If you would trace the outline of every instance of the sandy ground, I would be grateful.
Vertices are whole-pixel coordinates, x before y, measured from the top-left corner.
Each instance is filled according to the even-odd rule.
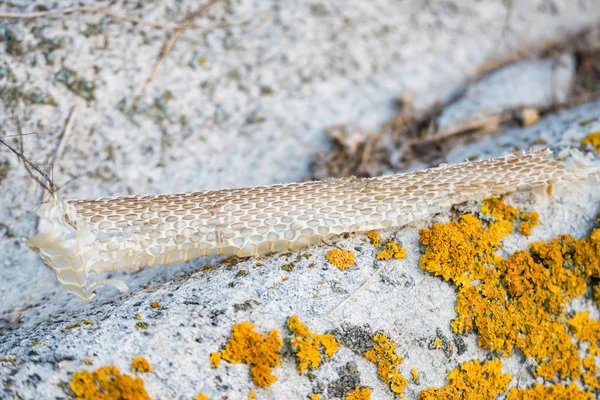
[[[196,22],[204,24],[231,23],[227,28],[185,30],[145,91],[141,91],[169,32],[89,14],[0,24],[0,89],[0,135],[16,133],[12,113],[20,118],[25,132],[39,132],[24,138],[25,153],[44,164],[55,150],[72,106],[77,105],[73,129],[53,175],[67,198],[181,191],[305,180],[312,155],[328,147],[323,129],[336,122],[354,122],[373,130],[394,113],[394,99],[411,91],[417,107],[425,107],[452,94],[481,62],[571,32],[600,20],[600,4],[594,1],[514,1],[509,11],[502,1],[461,2],[379,1],[348,3],[343,1],[292,3],[254,1],[225,2]],[[223,345],[234,322],[252,320],[261,332],[281,328],[286,317],[296,313],[317,332],[343,327],[344,323],[388,331],[406,359],[402,371],[406,377],[413,366],[423,373],[421,386],[410,385],[406,396],[413,399],[424,387],[443,384],[446,373],[462,361],[486,355],[475,346],[476,336],[466,336],[467,351],[459,356],[426,349],[439,328],[449,338],[455,292],[450,286],[418,269],[417,229],[432,221],[412,225],[394,233],[409,250],[408,259],[380,264],[374,261],[374,250],[360,234],[336,240],[337,246],[357,250],[357,269],[343,274],[325,262],[326,244],[287,257],[271,256],[261,268],[252,259],[204,273],[201,268],[218,260],[208,259],[175,266],[120,273],[132,290],[126,297],[106,287],[87,305],[60,289],[51,271],[18,240],[35,230],[34,208],[41,193],[12,155],[2,150],[0,160],[0,227],[0,325],[19,328],[1,333],[0,353],[28,360],[24,365],[0,364],[0,375],[11,373],[14,384],[0,395],[30,397],[43,392],[50,398],[64,398],[63,383],[69,381],[69,372],[82,369],[81,359],[93,356],[95,366],[114,363],[125,370],[133,355],[144,354],[158,372],[143,378],[152,397],[191,399],[197,392],[243,399],[252,388],[245,365],[227,365],[215,370],[209,369],[208,354]],[[514,129],[455,150],[447,158],[452,161],[505,154],[515,146],[526,149],[542,137],[548,145],[568,144],[599,128],[597,102],[549,117],[528,129]],[[599,207],[600,194],[594,186],[583,186],[548,197],[535,193],[512,195],[512,203],[540,212],[542,224],[527,241],[515,236],[506,241],[505,250],[525,248],[527,243],[565,233],[580,236],[591,228]],[[300,398],[339,379],[348,362],[359,368],[360,384],[374,388],[374,399],[392,398],[371,364],[344,347],[312,380],[298,374],[289,356],[277,371],[279,381],[269,390],[258,391],[260,398]],[[175,22],[197,8],[196,2],[159,1],[109,7],[116,11],[154,21]],[[91,329],[64,331],[64,325],[88,318],[95,322]],[[517,356],[504,361],[505,368],[516,376],[523,366]],[[290,275],[278,267],[308,253]],[[0,5],[0,11],[33,11],[35,6],[23,1],[23,8]],[[151,327],[143,331],[134,328],[137,311]],[[368,280],[367,286],[342,307],[335,308]],[[250,310],[233,306],[250,300],[261,302]],[[159,299],[164,308],[152,311],[147,304]],[[58,1],[56,7],[70,7],[70,2]],[[242,270],[251,272],[247,277],[234,277]],[[31,339],[40,342],[31,353]],[[368,279],[382,266],[376,279]]]

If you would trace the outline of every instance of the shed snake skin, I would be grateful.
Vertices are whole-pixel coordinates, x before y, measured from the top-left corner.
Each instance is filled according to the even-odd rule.
[[[54,272],[65,289],[86,301],[91,300],[98,285],[111,284],[122,290],[128,289],[123,282],[115,280],[89,281],[89,273],[100,274],[109,271],[175,263],[212,255],[256,256],[273,251],[295,250],[344,233],[400,227],[466,201],[478,200],[518,190],[586,179],[590,169],[582,155],[569,149],[556,156],[548,149],[515,154],[488,160],[446,165],[414,172],[365,179],[347,178],[322,181],[162,195],[144,195],[84,200],[64,200],[55,194],[38,208],[40,222],[37,234],[23,240]]]

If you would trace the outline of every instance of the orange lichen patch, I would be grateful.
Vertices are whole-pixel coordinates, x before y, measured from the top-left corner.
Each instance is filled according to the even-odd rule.
[[[369,388],[362,388],[358,386],[356,386],[354,391],[346,394],[346,400],[370,400],[371,398],[372,390]]]
[[[212,368],[216,368],[220,365],[221,359],[221,352],[214,352],[210,354],[210,358],[211,366]]]
[[[582,377],[583,382],[588,388],[590,390],[600,391],[600,376],[598,368],[595,361],[595,357],[592,355],[587,355],[583,360],[583,366],[585,371]]]
[[[150,307],[156,309],[156,308],[160,308],[161,306],[159,302],[157,301],[150,303]]]
[[[297,367],[302,374],[309,366],[314,369],[318,367],[322,361],[321,354],[323,351],[328,357],[332,357],[336,353],[340,346],[331,334],[318,334],[312,333],[310,329],[300,321],[296,315],[288,318],[287,323],[287,327],[293,335],[290,341],[291,347],[295,353],[297,361]]]
[[[454,221],[446,224],[435,224],[429,229],[420,229],[420,243],[424,245],[426,252],[422,256],[420,262],[420,268],[451,281],[460,286],[475,280],[493,279],[499,275],[498,269],[488,267],[502,262],[502,258],[494,252],[501,245],[501,240],[513,230],[512,222],[501,219],[490,223],[488,227],[484,228],[481,221],[472,214],[466,214],[460,216],[458,221]]]
[[[388,240],[385,244],[383,249],[376,254],[376,258],[379,260],[388,260],[392,258],[392,257],[398,260],[404,259],[406,256],[407,250],[399,246],[396,242],[392,240]]]
[[[433,342],[434,345],[439,349],[441,349],[443,345],[443,343],[442,339],[438,338],[436,338]]]
[[[519,231],[526,236],[531,236],[531,230],[539,224],[539,214],[536,212],[527,213],[521,212],[516,208],[506,204],[500,199],[485,199],[480,212],[491,216],[497,220],[502,220],[514,223],[518,221],[520,222]]]
[[[141,315],[138,313],[137,312],[135,316],[138,321],[141,320]]]
[[[439,389],[434,388],[430,388],[419,393],[418,400],[451,399],[495,399],[497,395],[505,392],[512,377],[510,374],[502,374],[502,365],[499,359],[494,359],[483,364],[478,360],[469,361],[462,364],[457,368],[452,370],[445,378],[451,383]]]
[[[600,308],[600,283],[598,284],[596,284],[593,289],[593,298],[598,308]]]
[[[153,370],[149,362],[144,358],[140,356],[138,356],[133,359],[131,368],[135,371],[144,373],[147,372],[152,372]]]
[[[517,218],[519,214],[519,210],[516,208],[506,204],[500,199],[487,199],[483,201],[483,205],[481,208],[481,212],[488,215],[493,217],[497,220],[504,220],[514,222]]]
[[[588,342],[590,345],[588,349],[589,353],[596,356],[600,356],[600,321],[589,319],[589,314],[588,310],[583,312],[578,312],[571,318],[567,320],[575,337],[582,341]]]
[[[592,400],[593,398],[592,394],[583,392],[575,383],[571,383],[567,386],[559,384],[555,384],[548,386],[542,385],[544,384],[535,383],[532,387],[524,389],[518,389],[514,387],[508,392],[507,400],[535,400],[558,399],[581,400]]]
[[[312,394],[309,396],[310,400],[321,400],[320,396],[316,394]]]
[[[252,391],[250,393],[249,391],[248,398],[249,399],[254,399],[256,397],[256,393]]]
[[[375,231],[368,231],[367,233],[366,231],[366,236],[370,239],[371,243],[375,248],[380,248],[381,246],[381,242],[380,244],[381,238],[381,237],[379,233]]]
[[[420,378],[416,370],[416,368],[412,368],[414,369],[411,369],[411,373],[413,381],[413,382],[417,383],[420,379]]]
[[[203,394],[198,394],[195,399],[196,400],[209,400],[211,399],[207,396]]]
[[[381,333],[376,333],[373,338],[376,343],[375,347],[369,350],[365,354],[365,358],[370,361],[377,364],[378,368],[378,374],[381,380],[387,384],[392,392],[403,397],[403,392],[408,382],[399,372],[399,366],[404,360],[395,354],[396,345],[390,341],[386,335]]]
[[[565,234],[546,243],[542,242],[533,243],[528,251],[517,251],[505,260],[495,252],[502,246],[501,240],[514,230],[513,223],[518,219],[525,220],[522,213],[497,201],[484,201],[482,212],[493,217],[493,221],[486,225],[472,214],[461,215],[457,221],[446,224],[435,224],[429,229],[422,229],[420,241],[425,247],[425,254],[421,257],[420,267],[457,284],[457,318],[450,324],[456,333],[478,332],[478,345],[487,349],[497,351],[508,357],[516,346],[526,357],[534,359],[538,364],[534,374],[547,380],[564,379],[577,379],[584,373],[583,361],[578,353],[579,349],[572,336],[585,341],[599,334],[595,330],[586,331],[579,319],[572,319],[571,336],[566,316],[566,306],[569,300],[586,293],[588,278],[600,276],[600,229],[594,229],[590,236],[578,240]],[[575,334],[578,327],[581,333]]]
[[[341,270],[345,270],[354,265],[355,259],[355,255],[352,251],[337,249],[332,249],[326,254],[326,258],[328,262],[337,267]]]
[[[539,224],[539,214],[536,212],[532,212],[530,213],[523,213],[520,215],[521,221],[519,228],[519,230],[523,235],[527,236],[531,236],[531,230]]]
[[[140,378],[136,378],[126,375],[122,375],[117,367],[113,366],[104,366],[90,373],[89,371],[74,372],[70,383],[70,387],[77,400],[151,400],[145,389],[143,382]]]
[[[89,325],[93,324],[93,322],[89,320],[86,319],[86,320],[81,321],[71,325],[66,326],[65,329],[68,330],[74,329],[74,328],[82,326],[82,324]]]
[[[590,144],[595,147],[598,153],[600,153],[600,131],[596,131],[598,132],[593,132],[589,134],[583,139],[581,140],[581,144],[584,145]]]
[[[231,363],[243,363],[253,366],[250,370],[250,374],[253,379],[253,383],[258,386],[269,386],[277,380],[277,377],[272,374],[272,368],[280,365],[280,358],[279,351],[281,350],[283,343],[277,330],[271,330],[266,336],[254,331],[255,326],[246,320],[233,326],[231,336],[229,341],[225,346],[224,350],[220,351],[217,357],[213,352],[209,358],[215,367],[219,364],[214,362],[218,357]]]

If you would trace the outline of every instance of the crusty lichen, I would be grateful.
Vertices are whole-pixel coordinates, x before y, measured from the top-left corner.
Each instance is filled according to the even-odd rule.
[[[579,348],[570,334],[566,316],[566,305],[569,300],[586,293],[589,277],[600,277],[600,229],[594,229],[590,235],[578,240],[564,234],[546,243],[542,242],[533,243],[528,251],[517,251],[505,260],[495,251],[502,246],[501,240],[514,230],[514,224],[519,218],[522,224],[526,217],[517,210],[497,200],[484,201],[483,213],[494,218],[487,224],[472,214],[461,215],[458,220],[445,224],[435,224],[429,229],[422,229],[420,241],[425,247],[425,254],[421,257],[420,267],[457,284],[457,318],[450,324],[456,333],[477,332],[479,346],[509,356],[515,346],[527,357],[533,359],[538,363],[533,375],[552,381],[559,379],[578,379],[583,375],[590,376],[590,368],[586,368],[578,352]],[[585,341],[594,335],[582,331],[579,335],[573,331],[573,336]],[[595,387],[594,382],[584,377],[584,384],[592,391]],[[572,319],[571,331],[582,324],[577,320]]]
[[[114,366],[104,366],[92,372],[86,371],[74,372],[70,383],[70,387],[77,400],[151,400],[145,389],[143,381],[139,378],[135,378],[127,375],[121,374],[118,368]]]
[[[328,262],[337,267],[341,270],[345,270],[351,267],[355,262],[355,256],[354,252],[346,250],[338,249],[332,249],[326,254],[326,258]]]
[[[296,356],[298,369],[301,373],[305,372],[308,367],[313,368],[317,368],[320,364],[322,360],[322,353],[325,353],[328,357],[332,357],[336,353],[340,346],[331,334],[320,334],[312,333],[310,329],[300,321],[299,317],[295,315],[287,319],[287,327],[293,335],[290,340],[290,345]]]
[[[575,383],[571,383],[567,386],[559,384],[555,384],[547,386],[536,382],[532,387],[521,389],[514,387],[508,392],[507,400],[537,400],[558,399],[581,400],[593,400],[593,394],[583,392]]]
[[[524,213],[526,212],[521,212],[516,208],[506,204],[501,199],[485,199],[481,211],[481,212],[490,216],[498,220],[502,220],[514,223],[519,223],[519,232],[527,236],[531,236],[531,230],[539,224],[539,214],[536,212]]]
[[[367,234],[366,235],[370,240],[372,244],[375,248],[380,248],[381,246],[381,237],[379,233],[375,231],[369,231],[365,233]]]
[[[356,386],[354,391],[346,394],[346,400],[370,400],[371,398],[372,391],[370,388],[366,387],[362,387]]]
[[[398,260],[403,260],[406,256],[407,250],[399,246],[396,242],[392,240],[388,240],[383,247],[384,248],[375,255],[378,260],[388,260],[392,258],[392,257]]]
[[[420,378],[417,372],[416,368],[412,368],[411,371],[411,375],[414,383],[418,383],[420,379]]]
[[[277,381],[277,377],[272,374],[272,368],[280,365],[280,358],[279,351],[281,350],[283,343],[277,330],[271,330],[266,336],[254,331],[255,326],[246,320],[233,326],[230,339],[223,350],[217,353],[212,353],[210,359],[213,367],[217,367],[221,359],[233,363],[244,363],[251,366],[250,373],[254,384],[258,386],[268,386]]]
[[[467,361],[461,364],[458,368],[454,369],[448,374],[446,378],[450,383],[442,388],[430,388],[419,393],[418,400],[453,399],[495,399],[496,396],[506,391],[509,383],[512,378],[510,374],[502,374],[502,364],[499,359],[494,359],[483,364],[478,360]]]
[[[526,236],[531,236],[531,230],[536,227],[539,223],[539,214],[536,212],[532,212],[530,213],[522,213],[520,216],[521,222],[519,227],[519,231]]]
[[[396,345],[390,341],[386,334],[381,333],[377,333],[372,337],[376,345],[365,353],[365,358],[370,361],[377,364],[378,370],[378,374],[381,380],[387,384],[392,392],[402,397],[405,388],[409,382],[399,373],[399,365],[403,362],[402,358],[395,354]]]
[[[596,150],[600,155],[600,131],[596,131],[589,134],[583,139],[581,140],[581,144],[585,146],[585,145],[589,144],[596,148]]]
[[[87,320],[80,321],[71,325],[65,326],[65,328],[63,329],[70,330],[82,326],[82,324],[88,325],[92,325],[93,323],[92,321],[85,319]]]
[[[146,372],[151,372],[154,370],[153,369],[149,362],[144,358],[140,356],[136,356],[132,361],[132,365],[131,367],[133,371],[145,373]]]
[[[195,399],[196,400],[209,400],[211,399],[207,396],[203,394],[198,394]]]
[[[379,260],[388,260],[392,258],[392,257],[399,260],[406,258],[406,249],[401,247],[398,243],[393,240],[387,240],[385,244],[383,244],[383,249],[377,252],[376,257]],[[369,231],[365,234],[370,240],[373,246],[377,249],[382,247],[382,241],[381,237],[379,233],[375,231]]]

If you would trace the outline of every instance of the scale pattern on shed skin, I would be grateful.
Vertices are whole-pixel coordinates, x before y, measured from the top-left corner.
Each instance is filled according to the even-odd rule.
[[[38,234],[25,241],[56,273],[59,280],[67,290],[87,301],[93,297],[93,290],[100,285],[110,283],[123,290],[127,287],[120,281],[87,282],[89,272],[101,273],[107,271],[167,264],[213,255],[253,256],[273,251],[295,250],[342,233],[399,227],[468,200],[477,200],[521,189],[583,179],[588,175],[583,169],[558,160],[549,149],[481,161],[447,165],[415,172],[366,179],[348,178],[323,181],[163,195],[148,195],[65,201],[55,197],[38,209],[41,223]]]

